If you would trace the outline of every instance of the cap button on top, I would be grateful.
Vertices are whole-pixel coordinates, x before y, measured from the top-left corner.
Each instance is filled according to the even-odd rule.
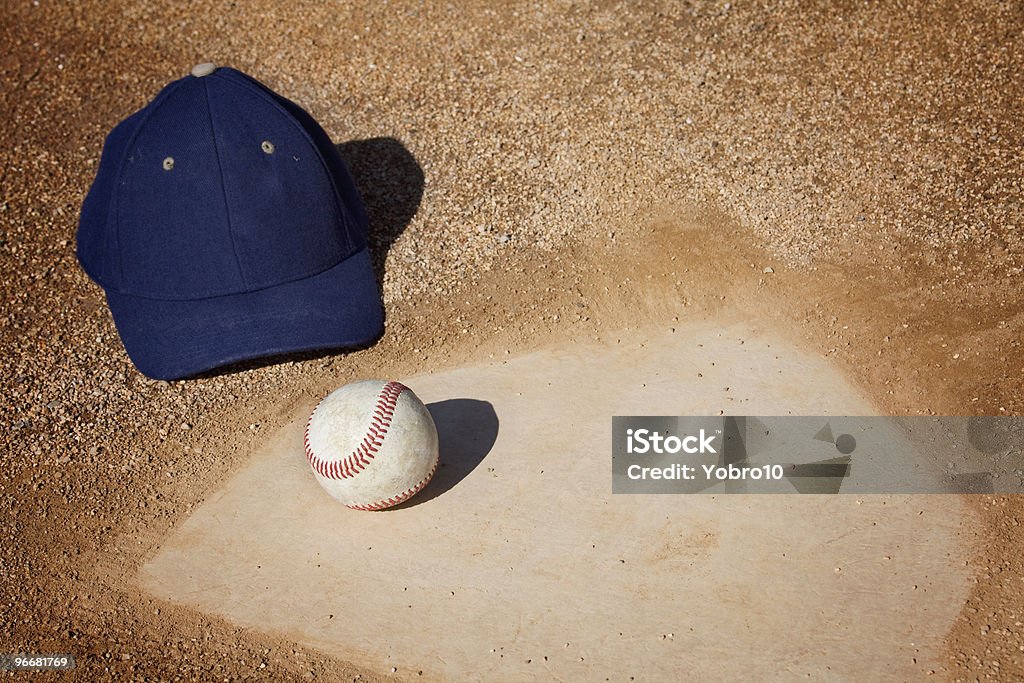
[[[202,63],[193,67],[190,74],[195,77],[203,77],[212,74],[218,67],[212,63]]]

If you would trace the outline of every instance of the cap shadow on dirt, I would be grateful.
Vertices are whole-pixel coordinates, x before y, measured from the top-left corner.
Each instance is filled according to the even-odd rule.
[[[432,417],[438,432],[440,461],[438,469],[430,483],[416,496],[406,503],[391,509],[412,507],[442,495],[457,485],[477,467],[490,452],[496,441],[499,428],[499,421],[492,404],[488,401],[465,398],[457,398],[430,403],[426,406]]]
[[[425,178],[422,167],[401,141],[391,137],[379,137],[334,144],[358,189],[365,208],[369,224],[368,241],[379,289],[383,287],[387,253],[416,215],[424,192]]]

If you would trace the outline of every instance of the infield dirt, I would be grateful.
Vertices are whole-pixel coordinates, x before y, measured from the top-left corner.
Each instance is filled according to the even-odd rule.
[[[678,415],[799,414],[811,404],[822,415],[875,414],[872,404],[821,358],[799,352],[775,333],[719,319],[672,329],[638,330],[602,343],[579,343],[406,379],[435,415],[444,461],[436,480],[400,509],[358,518],[323,495],[311,473],[301,442],[310,406],[302,406],[293,419],[164,541],[139,575],[144,592],[265,632],[277,633],[370,668],[445,680],[635,680],[828,678],[834,671],[849,679],[918,678],[942,665],[942,636],[954,622],[974,574],[968,565],[978,517],[954,496],[722,495],[728,487],[720,482],[703,495],[612,495],[608,416],[649,411]],[[902,454],[904,470],[930,465],[911,460],[912,445],[887,438],[883,452]],[[819,443],[823,459],[838,455],[833,443]],[[868,466],[859,458],[852,477]]]
[[[366,377],[433,378],[530,356],[697,334],[711,323],[759,331],[835,374],[867,405],[889,414],[1019,414],[1024,411],[1021,196],[1023,10],[1019,3],[909,3],[904,6],[714,3],[381,4],[377,5],[83,2],[7,4],[0,30],[3,127],[0,149],[3,382],[8,394],[2,408],[0,652],[71,652],[81,680],[383,680],[443,676],[444,668],[403,658],[400,672],[373,660],[373,646],[354,654],[285,628],[268,634],[228,610],[210,611],[139,584],[139,576],[238,477],[244,477],[297,415],[338,384]],[[209,60],[240,68],[309,109],[338,144],[368,203],[374,252],[387,310],[387,332],[376,346],[356,353],[295,356],[175,383],[153,382],[137,374],[124,354],[101,294],[74,261],[74,229],[106,131],[195,63]],[[867,503],[877,525],[859,550],[875,556],[923,523],[943,539],[895,555],[909,571],[938,560],[946,612],[902,614],[924,651],[866,643],[841,657],[878,655],[909,678],[1016,680],[1024,676],[1024,565],[1020,541],[1024,504],[1018,496],[874,499]],[[678,497],[672,506],[695,505],[721,520],[732,506],[783,505],[739,498]],[[419,518],[468,494],[475,483],[467,476],[445,494],[405,511]],[[875,602],[846,595],[846,618]],[[834,510],[836,526],[868,514]],[[755,665],[764,648],[729,655]],[[803,661],[827,667],[808,641]],[[425,649],[435,634],[407,641]]]

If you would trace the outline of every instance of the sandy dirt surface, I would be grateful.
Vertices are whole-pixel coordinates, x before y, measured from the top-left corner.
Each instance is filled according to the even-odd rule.
[[[0,148],[3,383],[0,580],[1,652],[72,652],[82,680],[262,678],[268,680],[383,680],[390,671],[321,650],[287,632],[266,633],[228,618],[168,601],[138,588],[139,571],[207,499],[249,466],[268,439],[333,387],[358,378],[422,376],[579,343],[606,343],[640,329],[681,330],[725,317],[778,331],[840,373],[881,411],[896,414],[1021,414],[1024,410],[1022,179],[1022,6],[1017,2],[909,3],[896,6],[718,3],[373,4],[354,6],[313,3],[25,3],[6,3],[0,28],[3,129]],[[307,355],[182,382],[152,382],[136,373],[124,353],[100,292],[78,268],[73,252],[77,215],[109,128],[199,61],[239,67],[307,108],[338,143],[368,202],[375,258],[387,308],[387,333],[374,348],[347,355]],[[970,496],[958,502],[977,520],[964,532],[963,597],[950,619],[915,620],[938,645],[928,672],[949,680],[1024,678],[1024,560],[1019,549],[1024,505],[1018,496]]]
[[[715,483],[702,495],[612,495],[610,484],[608,415],[652,412],[690,415],[736,412],[798,414],[811,404],[823,415],[874,414],[873,406],[821,358],[799,352],[775,335],[719,320],[673,332],[637,333],[603,344],[578,344],[407,379],[435,415],[445,465],[436,481],[401,509],[369,516],[347,510],[322,494],[302,450],[302,435],[311,406],[304,406],[258,455],[181,525],[140,572],[143,591],[258,630],[277,633],[376,670],[422,675],[432,680],[737,680],[921,678],[942,665],[942,637],[955,620],[973,577],[967,562],[976,516],[955,499],[938,496],[722,496],[733,484]],[[911,445],[889,434],[878,436],[893,453],[914,453]],[[819,459],[838,455],[833,443],[818,441]],[[871,466],[858,457],[852,477]]]

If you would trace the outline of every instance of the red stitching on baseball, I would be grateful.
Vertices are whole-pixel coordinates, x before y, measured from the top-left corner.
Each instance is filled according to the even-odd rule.
[[[398,382],[391,381],[384,385],[378,396],[367,432],[360,443],[352,453],[340,460],[327,461],[315,454],[309,442],[309,431],[313,418],[323,401],[316,406],[307,423],[304,436],[304,444],[307,457],[314,470],[322,476],[329,479],[344,479],[353,477],[366,468],[378,452],[390,426],[399,396],[408,388]]]
[[[433,477],[439,465],[439,461],[436,461],[428,474],[418,483],[414,486],[401,493],[386,499],[371,503],[365,504],[346,504],[346,506],[352,509],[364,511],[377,511],[392,507],[408,500],[421,490]]]

